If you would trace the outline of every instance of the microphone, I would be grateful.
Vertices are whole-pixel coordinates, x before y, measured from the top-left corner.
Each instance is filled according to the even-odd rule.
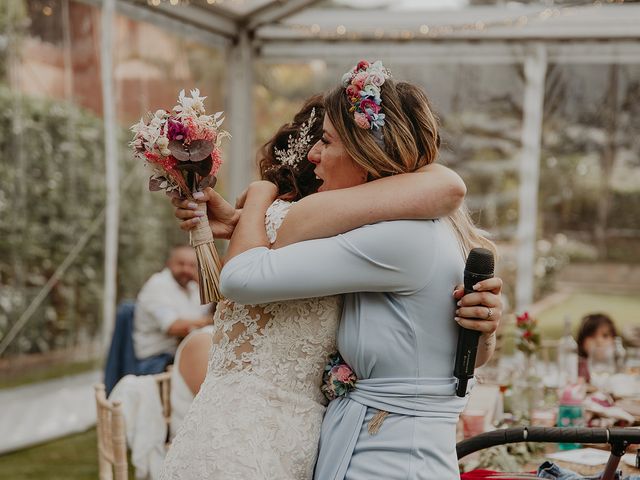
[[[473,378],[479,338],[481,332],[464,328],[459,326],[459,330],[454,371],[454,375],[457,379],[456,394],[459,397],[465,397],[467,386],[469,378]],[[464,294],[474,293],[473,286],[480,281],[494,277],[494,258],[492,252],[483,248],[474,248],[470,252],[468,256],[464,272]]]

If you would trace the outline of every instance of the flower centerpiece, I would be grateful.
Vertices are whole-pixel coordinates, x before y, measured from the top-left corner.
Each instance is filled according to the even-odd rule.
[[[224,120],[222,111],[209,116],[205,112],[204,101],[207,97],[201,97],[198,89],[193,89],[187,97],[184,90],[180,91],[177,105],[170,111],[159,109],[154,114],[149,113],[131,128],[134,134],[131,144],[134,158],[144,161],[151,169],[152,174],[149,180],[149,191],[165,190],[169,194],[175,193],[193,201],[193,192],[215,186],[217,173],[222,162],[220,152],[221,140],[230,135],[220,128]],[[200,297],[202,304],[218,301],[221,297],[219,290],[219,275],[221,263],[213,242],[213,237],[207,221],[201,221],[190,234],[190,243],[195,248],[198,260]],[[206,217],[206,204],[199,204],[198,209],[204,212]]]
[[[516,316],[516,346],[524,355],[524,361],[523,370],[514,378],[511,401],[512,405],[512,412],[519,421],[528,422],[533,418],[534,410],[539,406],[544,391],[542,380],[539,374],[536,355],[541,343],[537,322],[527,311]]]
[[[537,351],[540,345],[540,336],[537,330],[537,323],[535,319],[529,315],[526,311],[522,314],[516,316],[516,325],[518,333],[517,342],[517,348],[521,351],[528,357],[529,357]]]

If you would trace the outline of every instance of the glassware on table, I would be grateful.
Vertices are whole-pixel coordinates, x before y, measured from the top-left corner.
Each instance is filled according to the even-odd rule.
[[[613,344],[604,346],[594,347],[589,353],[588,362],[588,366],[590,378],[590,383],[599,390],[607,391],[609,387],[609,378],[616,373],[615,349]]]
[[[629,347],[627,351],[625,366],[625,371],[627,374],[640,376],[640,348],[634,347]]]

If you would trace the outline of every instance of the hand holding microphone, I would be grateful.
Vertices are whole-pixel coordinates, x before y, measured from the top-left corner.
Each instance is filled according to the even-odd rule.
[[[465,325],[462,319],[458,319],[460,324],[454,371],[454,375],[458,380],[455,394],[461,397],[465,396],[469,378],[473,378],[478,348],[478,341],[481,333],[476,324],[469,324],[469,322],[476,322],[480,320],[467,320]],[[464,273],[464,294],[474,294],[474,286],[480,282],[493,278],[494,264],[493,254],[488,250],[480,248],[474,248],[469,254]],[[479,319],[491,319],[493,312],[490,306],[475,306],[476,312],[474,316]],[[463,328],[467,325],[475,327],[473,329]],[[479,309],[486,313],[480,313]],[[493,324],[487,327],[492,328]],[[461,308],[456,312],[461,312]]]

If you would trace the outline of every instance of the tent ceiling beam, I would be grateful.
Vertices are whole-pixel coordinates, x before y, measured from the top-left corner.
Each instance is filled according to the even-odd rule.
[[[413,42],[409,43],[389,41],[340,43],[318,42],[281,41],[264,43],[258,47],[260,59],[272,63],[297,63],[311,59],[353,60],[353,58],[367,58],[372,57],[393,59],[393,63],[426,64],[458,63],[479,64],[500,64],[517,62],[522,63],[527,56],[527,46],[533,42],[506,42],[502,41],[484,42],[452,41],[424,43]],[[611,42],[592,41],[584,42],[545,42],[549,62],[557,62],[579,64],[635,64],[640,63],[640,42],[627,40]]]
[[[251,13],[246,20],[247,29],[251,31],[264,25],[275,23],[302,11],[324,0],[290,0],[288,1],[278,1],[270,3],[263,7]]]
[[[116,12],[135,20],[152,24],[180,35],[196,38],[208,45],[219,47],[226,45],[237,36],[238,28],[235,22],[231,19],[200,8],[191,7],[178,9],[173,8],[169,5],[153,6],[130,0],[116,0]],[[101,8],[103,0],[78,0],[84,3]]]
[[[257,31],[257,37],[266,41],[282,40],[351,42],[356,41],[395,40],[401,42],[427,42],[447,40],[521,40],[544,41],[553,40],[640,39],[640,5],[610,5],[597,7],[580,7],[556,9],[562,13],[542,15],[548,10],[529,7],[513,11],[491,7],[477,7],[456,11],[414,12],[371,10],[366,12],[335,9],[311,9],[289,18],[285,23],[265,25]]]
[[[146,4],[139,4],[138,8],[152,10],[159,13],[197,27],[209,32],[217,34],[229,39],[236,39],[238,35],[238,27],[237,22],[227,16],[212,12],[207,9],[193,6],[185,6],[178,8],[169,4],[162,3],[157,6],[150,6]]]

